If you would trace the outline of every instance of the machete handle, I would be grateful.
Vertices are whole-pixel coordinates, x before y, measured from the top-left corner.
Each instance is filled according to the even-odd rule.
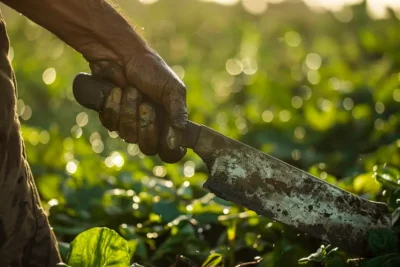
[[[110,93],[112,89],[116,87],[115,85],[101,78],[92,76],[92,75],[85,73],[79,73],[75,78],[73,82],[73,93],[75,98],[78,103],[86,108],[99,112],[102,112],[104,103]],[[196,145],[200,132],[201,126],[191,121],[188,121],[188,125],[183,134],[180,144],[182,147],[191,148],[193,149]]]

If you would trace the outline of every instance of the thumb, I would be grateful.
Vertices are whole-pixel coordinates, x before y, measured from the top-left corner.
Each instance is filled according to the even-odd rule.
[[[166,87],[163,92],[162,98],[165,110],[166,110],[171,125],[168,130],[167,135],[167,143],[168,147],[172,150],[176,148],[179,144],[182,137],[182,132],[187,127],[188,117],[186,105],[186,90],[183,84],[179,84],[170,89]]]
[[[164,107],[166,110],[169,117],[169,121],[170,121],[172,125],[178,129],[185,129],[187,124],[188,117],[186,105],[186,90],[184,86],[177,86],[169,90],[165,89],[163,93],[163,99]]]

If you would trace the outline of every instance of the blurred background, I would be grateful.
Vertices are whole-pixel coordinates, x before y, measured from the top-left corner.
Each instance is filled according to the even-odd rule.
[[[400,193],[397,187],[400,176],[400,0],[315,0],[293,1],[271,0],[119,0],[120,9],[141,29],[141,33],[187,85],[189,118],[272,155],[329,182],[367,199],[388,202],[391,210],[400,205]],[[315,251],[322,243],[290,228],[215,197],[201,188],[208,175],[204,165],[191,151],[178,165],[163,164],[158,158],[144,156],[136,145],[124,143],[116,134],[101,127],[96,113],[80,107],[74,100],[71,87],[74,76],[79,72],[89,72],[88,66],[82,57],[51,34],[19,14],[1,5],[12,47],[9,55],[16,73],[18,84],[18,109],[29,160],[42,200],[63,252],[76,235],[93,226],[109,226],[127,239],[134,252],[134,261],[151,266],[166,266],[174,262],[176,255],[182,255],[199,264],[211,253],[222,253],[228,267],[261,256],[265,260],[257,266],[296,266],[298,259]],[[328,262],[330,266],[347,266],[346,259],[352,256],[339,251]]]

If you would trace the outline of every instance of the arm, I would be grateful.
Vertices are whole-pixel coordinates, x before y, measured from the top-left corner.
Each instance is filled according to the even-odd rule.
[[[30,1],[22,0],[1,0],[6,4],[24,15],[53,33],[84,56],[87,61],[108,60],[113,60],[122,66],[126,65],[128,59],[149,51],[149,49],[130,24],[113,8],[109,2],[102,0],[34,0]]]
[[[183,83],[156,52],[151,49],[121,14],[106,0],[0,0],[53,33],[83,55],[90,64],[93,74],[108,79],[123,89],[130,85],[136,87],[139,91],[147,95],[154,102],[162,105],[166,112],[170,127],[166,130],[167,134],[166,141],[168,149],[179,149],[177,146],[187,122],[186,97],[186,90]],[[136,143],[141,129],[135,131],[128,127],[124,127],[124,122],[132,120],[125,111],[130,107],[123,100],[121,107],[116,106],[118,112],[113,115],[104,112],[102,123],[111,131],[117,130],[122,138],[132,143]],[[146,142],[152,144],[148,154],[156,154],[157,142]],[[124,91],[122,99],[129,99],[128,93]],[[114,119],[107,119],[105,115]]]

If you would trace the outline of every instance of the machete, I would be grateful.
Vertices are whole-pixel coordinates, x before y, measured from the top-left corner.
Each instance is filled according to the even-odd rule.
[[[362,256],[371,255],[368,246],[368,230],[391,227],[391,217],[386,204],[366,200],[315,177],[297,168],[235,140],[229,138],[208,127],[189,121],[188,126],[183,135],[180,145],[187,148],[191,148],[205,163],[209,172],[209,177],[203,186],[217,196],[255,211],[259,214],[293,227],[314,237],[338,247],[350,253]],[[83,106],[92,110],[101,111],[106,97],[115,86],[103,80],[95,78],[88,74],[79,73],[74,80],[73,89],[75,99]]]

